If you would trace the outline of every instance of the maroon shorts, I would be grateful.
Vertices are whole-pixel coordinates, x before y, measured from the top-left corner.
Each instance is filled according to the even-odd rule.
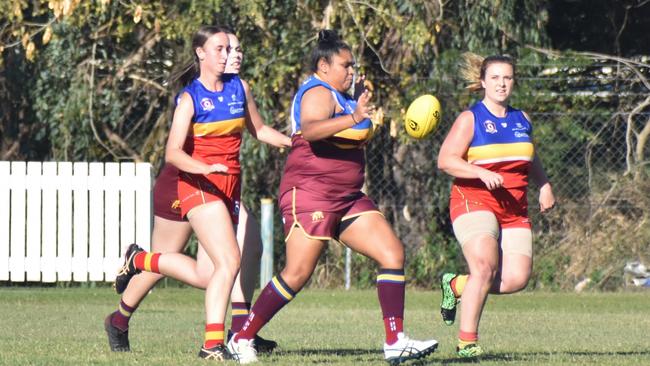
[[[161,170],[155,182],[153,190],[153,203],[154,215],[168,220],[177,221],[187,221],[181,214],[180,203],[178,196],[178,186],[179,172],[177,168],[170,164],[166,163]]]
[[[233,225],[238,223],[240,202],[240,191],[241,183],[239,174],[218,174],[214,173],[207,176],[182,172],[179,177],[178,186],[178,194],[180,202],[181,214],[184,218],[190,210],[203,204],[216,201],[223,201],[230,213]]]
[[[491,191],[484,188],[479,188],[460,186],[453,184],[450,200],[450,214],[452,222],[458,217],[466,213],[477,211],[488,211],[493,212],[501,228],[531,228],[531,224],[528,216],[527,187],[505,189],[501,188]]]
[[[281,195],[279,202],[285,233],[285,240],[289,237],[292,231],[297,227],[301,229],[307,238],[323,240],[338,239],[340,226],[343,221],[349,220],[365,214],[381,214],[371,199],[361,192],[349,199],[333,200],[325,200],[321,197],[293,187],[294,188]]]

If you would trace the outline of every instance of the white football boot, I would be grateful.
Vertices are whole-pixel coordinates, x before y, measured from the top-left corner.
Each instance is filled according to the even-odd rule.
[[[228,342],[227,347],[233,359],[237,361],[241,364],[246,364],[253,363],[258,361],[257,356],[257,352],[254,346],[254,340],[240,339],[235,343],[235,340],[237,333],[234,333]]]
[[[397,365],[408,360],[417,359],[422,358],[436,350],[438,343],[435,339],[423,341],[413,340],[409,338],[403,333],[399,332],[398,335],[398,339],[394,344],[390,345],[384,343],[384,350],[385,360],[392,365]]]

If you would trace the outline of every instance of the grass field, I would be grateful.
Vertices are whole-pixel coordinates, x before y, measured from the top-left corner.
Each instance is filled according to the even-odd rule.
[[[103,328],[103,317],[115,309],[120,298],[108,288],[76,289],[8,288],[0,288],[0,365],[207,365],[197,355],[203,332],[203,292],[191,289],[156,289],[145,301],[131,321],[130,334],[132,353],[110,353]],[[488,353],[479,363],[487,365],[576,365],[650,365],[650,291],[627,293],[589,293],[583,294],[531,292],[511,296],[493,297],[489,300],[481,327],[481,343]],[[385,365],[381,348],[383,340],[383,327],[375,291],[308,290],[302,293],[263,330],[261,336],[279,341],[280,349],[271,356],[260,356],[261,364],[288,365],[334,364],[339,365]],[[439,350],[424,361],[406,363],[411,365],[478,363],[460,360],[453,355],[457,328],[444,326],[438,315],[439,292],[408,291],[405,326],[409,335],[415,338],[436,338],[440,343]]]

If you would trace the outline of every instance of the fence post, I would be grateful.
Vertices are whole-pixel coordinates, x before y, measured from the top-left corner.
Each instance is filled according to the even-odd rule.
[[[351,284],[351,249],[348,247],[346,247],[345,252],[345,289],[349,291]]]
[[[273,273],[273,213],[273,200],[269,198],[263,198],[261,201],[261,236],[263,247],[260,266],[260,288],[264,288],[267,283],[271,280]]]

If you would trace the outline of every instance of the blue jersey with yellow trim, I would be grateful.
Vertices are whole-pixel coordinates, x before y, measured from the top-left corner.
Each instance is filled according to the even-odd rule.
[[[191,84],[184,88],[181,93],[188,93],[192,98],[194,109],[191,126],[185,146],[186,152],[196,159],[212,164],[219,163],[229,166],[229,172],[235,173],[240,171],[239,154],[241,143],[241,133],[245,126],[245,117],[246,95],[242,82],[236,74],[223,74],[223,89],[219,91],[210,91],[197,79],[193,80]]]
[[[336,113],[331,117],[335,117],[352,114],[356,107],[357,102],[349,95],[338,91],[315,75],[311,75],[308,79],[304,81],[293,99],[291,114],[292,126],[292,135],[299,134],[301,129],[300,117],[301,115],[301,102],[302,98],[307,91],[315,87],[320,86],[324,87],[331,91],[333,97],[341,111]],[[340,148],[347,149],[361,147],[370,140],[373,134],[373,127],[370,119],[364,119],[352,127],[339,132],[324,140]]]
[[[481,101],[473,105],[470,109],[474,117],[474,134],[467,153],[467,161],[498,173],[504,177],[504,188],[510,188],[527,186],[528,171],[534,156],[534,147],[532,141],[532,125],[521,111],[508,105],[505,117],[498,117],[491,113]],[[472,185],[477,184],[476,180],[457,179],[459,183],[474,181]]]

